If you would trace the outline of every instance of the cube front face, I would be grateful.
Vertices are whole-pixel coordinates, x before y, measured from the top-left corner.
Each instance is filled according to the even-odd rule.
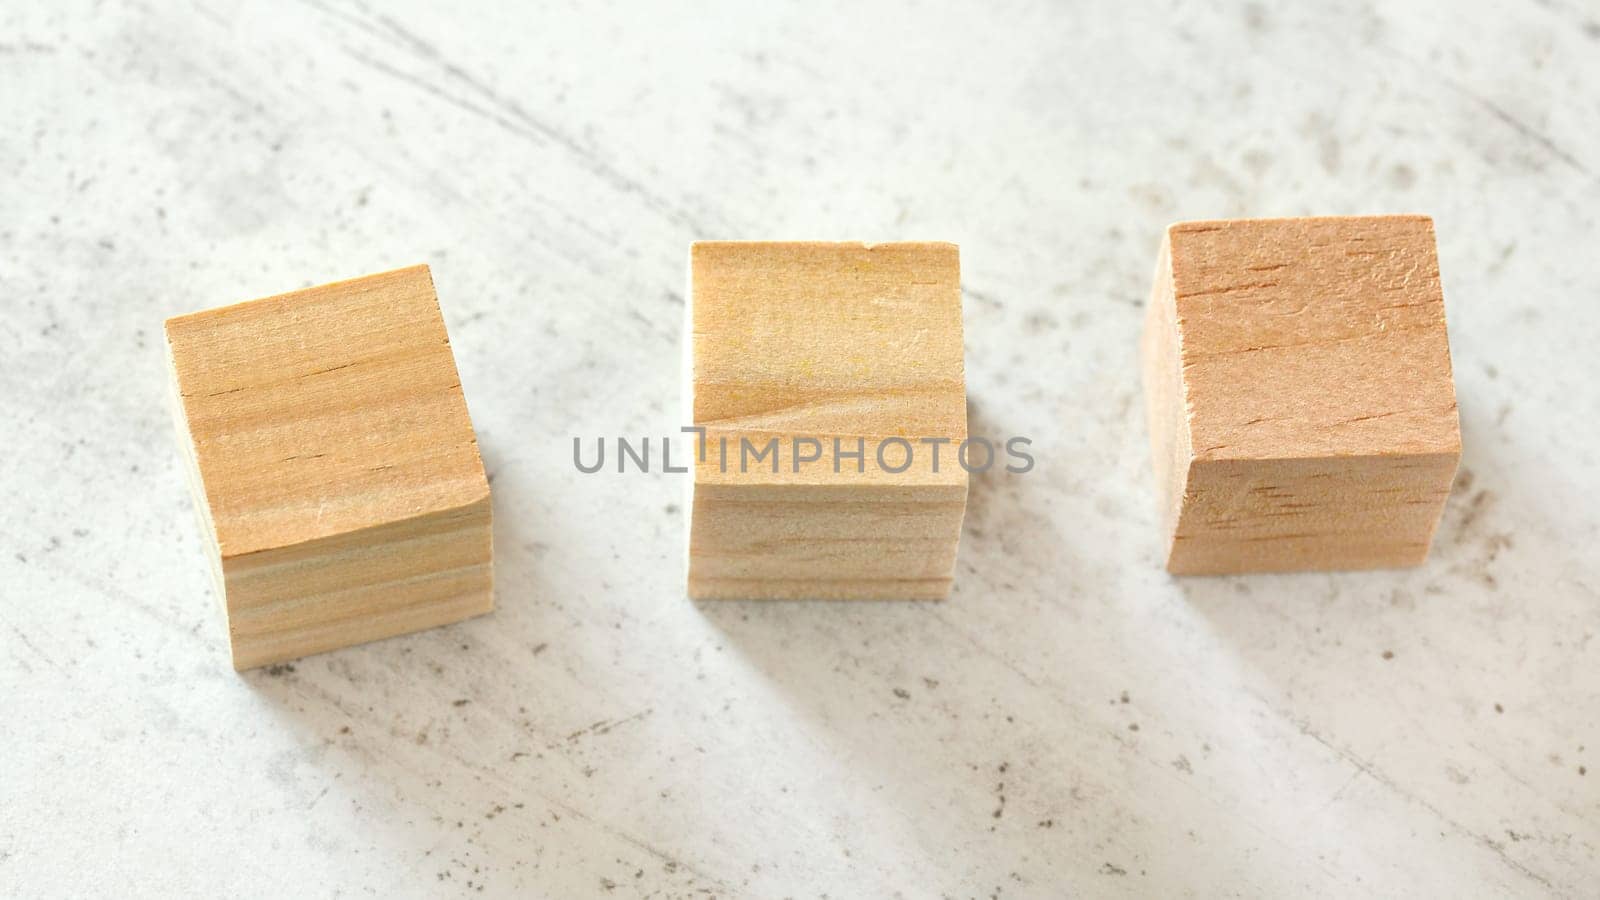
[[[955,455],[967,436],[958,251],[950,244],[769,243],[709,242],[693,245],[690,263],[689,401],[694,425],[704,429],[704,454],[696,456],[691,514],[688,591],[695,598],[931,599],[948,595],[964,510],[968,476]],[[777,456],[752,460],[748,447],[762,452],[776,441]]]
[[[1162,248],[1144,335],[1145,388],[1170,571],[1189,574],[1416,565],[1424,559],[1459,459],[1460,439],[1432,222],[1425,217],[1395,216],[1198,222],[1173,225]]]
[[[425,628],[488,611],[492,606],[489,491],[430,275],[420,266],[170,319],[167,332],[180,427],[221,582],[235,665],[241,669]]]
[[[1174,574],[1199,575],[1253,572],[1380,568],[1417,565],[1423,562],[1457,465],[1455,454],[1385,457],[1376,455],[1295,460],[1200,460],[1190,468],[1181,512],[1170,540],[1167,567]]]

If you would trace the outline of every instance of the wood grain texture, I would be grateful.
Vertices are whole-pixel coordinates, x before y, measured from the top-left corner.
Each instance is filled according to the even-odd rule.
[[[1460,456],[1460,437],[1432,221],[1419,215],[1193,222],[1171,226],[1162,245],[1143,338],[1145,390],[1168,569],[1181,574],[1386,567],[1418,564],[1425,558]]]
[[[166,324],[178,423],[224,601],[234,665],[244,669],[442,624],[491,610],[492,596],[489,489],[428,268],[418,266],[169,319]]]
[[[956,447],[967,437],[958,250],[953,244],[702,242],[691,247],[689,400],[693,424],[705,429],[706,454],[695,461],[687,590],[695,598],[931,599],[948,595],[965,506],[968,475],[956,460]],[[778,439],[779,462],[741,466],[742,440],[758,448]],[[926,438],[948,440],[936,465]],[[817,441],[796,449],[795,438]],[[862,451],[864,464],[847,454]]]

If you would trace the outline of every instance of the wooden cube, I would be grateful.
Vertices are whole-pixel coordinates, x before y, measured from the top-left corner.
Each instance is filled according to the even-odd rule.
[[[169,319],[166,326],[179,429],[224,603],[234,665],[241,670],[426,628],[491,611],[491,497],[429,270],[418,266]]]
[[[1162,247],[1143,337],[1145,389],[1168,570],[1183,575],[1284,570],[1359,569],[1420,564],[1426,556],[1459,460],[1460,437],[1432,220],[1418,215],[1188,222],[1170,226]]]
[[[958,250],[944,243],[801,243],[709,242],[694,244],[690,256],[690,404],[693,424],[705,430],[694,465],[687,592],[694,598],[938,599],[949,594],[969,481],[957,449],[967,437]],[[756,450],[776,449],[778,456],[748,465],[743,440]]]

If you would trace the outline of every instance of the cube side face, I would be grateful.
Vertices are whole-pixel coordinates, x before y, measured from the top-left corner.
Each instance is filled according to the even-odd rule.
[[[223,557],[283,547],[478,502],[489,490],[428,269],[419,266],[175,318],[166,323],[172,365],[196,462]]]
[[[1420,564],[1426,557],[1453,480],[1459,455],[1433,454],[1282,460],[1197,460],[1189,473],[1180,517],[1169,545],[1167,568],[1175,574],[1207,575],[1258,572],[1390,568]]]
[[[1459,453],[1460,437],[1432,220],[1417,215],[1201,222],[1177,224],[1169,230],[1175,305],[1194,454],[1205,459],[1290,458],[1375,454]]]
[[[1160,250],[1141,338],[1141,361],[1151,453],[1163,539],[1170,543],[1181,511],[1192,454],[1180,356],[1180,348],[1174,300],[1169,243],[1164,239]]]
[[[248,668],[438,625],[488,611],[492,607],[491,520],[488,486],[428,270],[415,267],[176,318],[166,326],[180,430],[219,579],[235,667]]]
[[[188,426],[169,342],[168,347],[168,404],[178,442],[193,509],[212,572],[216,600],[226,616],[226,584],[222,568],[222,560],[215,526],[200,474],[193,439]]]
[[[690,510],[689,592],[696,597],[929,598],[947,595],[967,488],[967,474],[955,456],[967,436],[958,252],[949,244],[771,243],[708,242],[691,247],[688,382],[691,420],[704,431],[707,452],[696,459]],[[943,441],[937,466],[926,440]]]

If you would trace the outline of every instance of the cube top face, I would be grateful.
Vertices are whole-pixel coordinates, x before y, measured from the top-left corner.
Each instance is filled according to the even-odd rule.
[[[485,501],[489,490],[429,270],[418,266],[169,319],[166,326],[172,365],[210,515],[223,560],[371,528]]]
[[[1432,220],[1422,216],[1383,216],[1183,222],[1168,229],[1167,243],[1192,450],[1197,460],[1339,457],[1376,455],[1460,453],[1460,437]]]
[[[967,435],[958,248],[948,243],[700,242],[690,248],[692,418],[713,449],[722,436],[730,441],[728,472],[723,472],[715,448],[696,462],[696,485],[769,484],[789,486],[938,485],[965,490],[966,473],[955,461],[956,447]],[[760,465],[738,472],[737,446],[742,436],[758,444],[774,438],[813,437],[822,444],[822,459],[793,473],[787,443],[778,474]],[[890,474],[873,464],[876,448],[889,437],[906,440],[916,448],[908,471]],[[842,455],[835,473],[832,440],[838,437],[843,453],[853,453],[863,439],[868,462],[864,473]],[[949,438],[936,473],[921,438]],[[884,447],[895,466],[905,454],[896,447]]]

